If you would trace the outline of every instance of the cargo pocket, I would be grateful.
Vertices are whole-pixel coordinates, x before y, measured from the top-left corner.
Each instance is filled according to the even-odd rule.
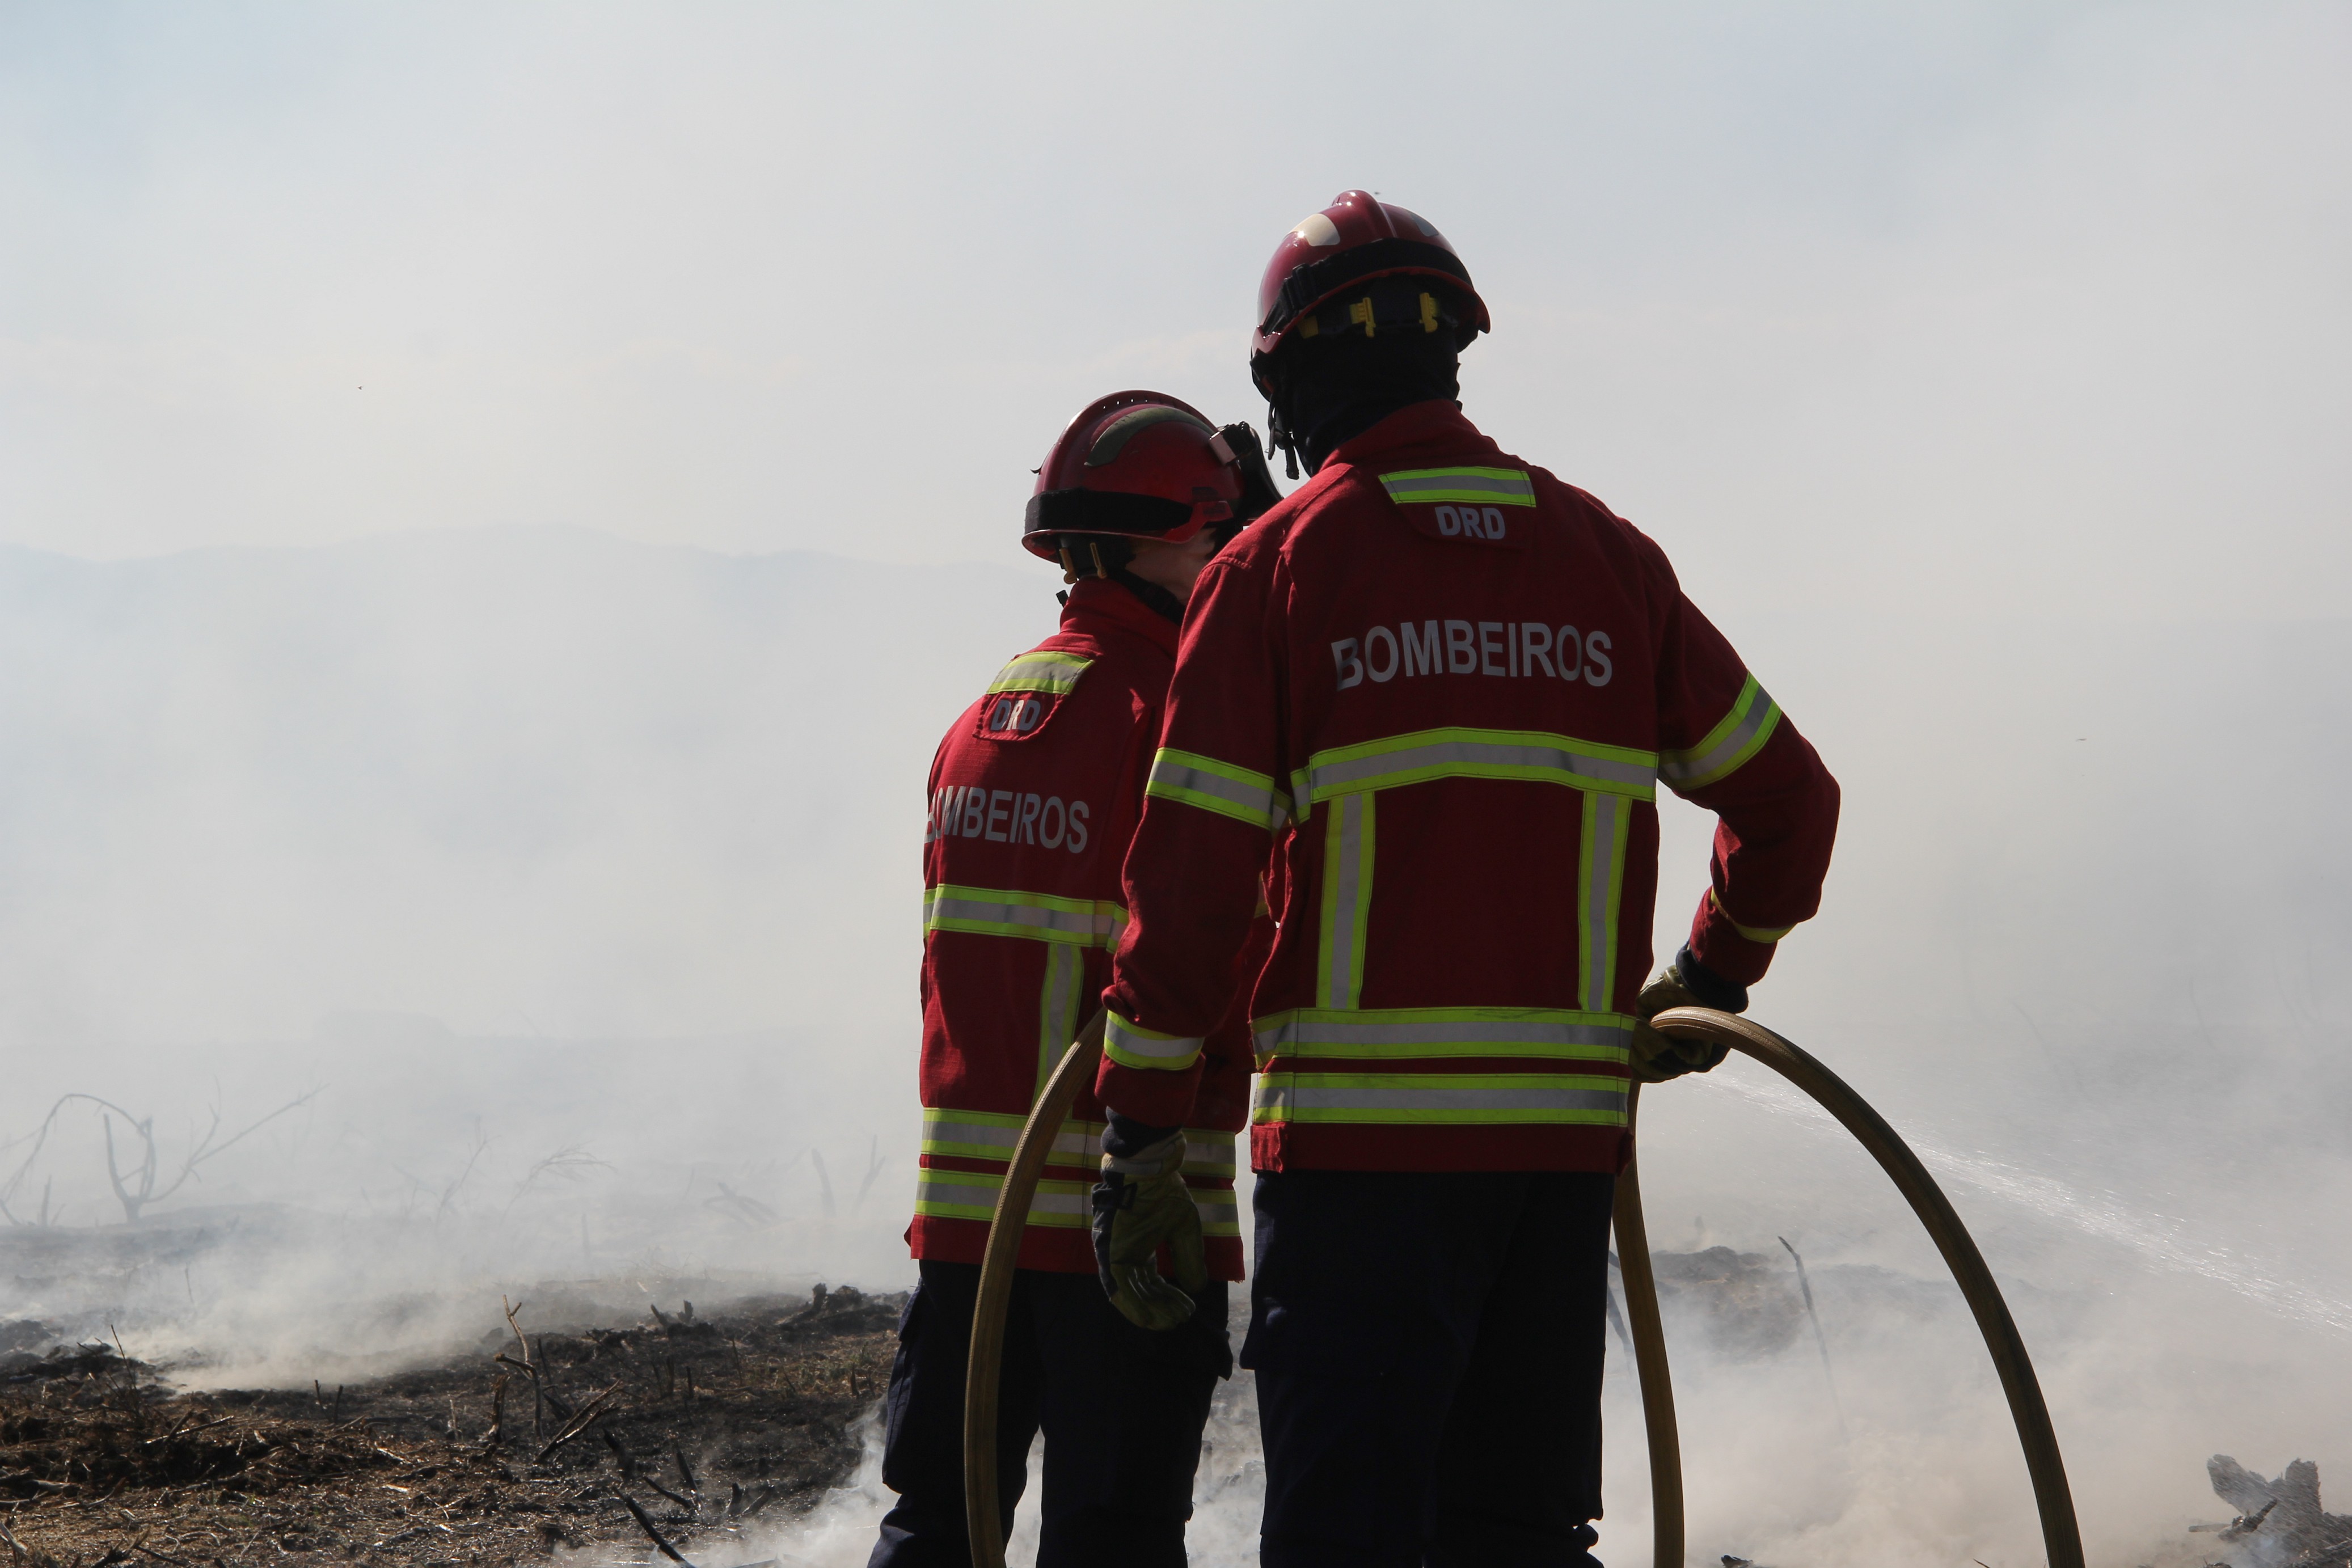
[[[1318,1301],[1293,1302],[1261,1300],[1255,1302],[1239,1361],[1247,1369],[1300,1375],[1342,1375],[1359,1378],[1384,1375],[1396,1361],[1403,1337],[1402,1323],[1384,1303],[1368,1310],[1352,1302]]]

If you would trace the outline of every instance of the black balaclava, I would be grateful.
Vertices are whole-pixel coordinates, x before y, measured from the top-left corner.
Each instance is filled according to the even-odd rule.
[[[1294,332],[1263,365],[1272,408],[1309,473],[1318,471],[1335,448],[1398,410],[1417,402],[1437,400],[1458,403],[1458,346],[1454,330],[1422,331],[1415,326],[1384,326],[1372,336],[1348,325],[1309,338]],[[1427,286],[1422,278],[1381,281],[1407,284],[1415,301]],[[1450,294],[1430,289],[1450,306]]]
[[[1097,576],[1119,585],[1150,609],[1177,626],[1182,623],[1185,603],[1167,590],[1136,575],[1129,568],[1134,555],[1127,541],[1116,538],[1063,535],[1061,540],[1070,569],[1079,580]],[[1055,597],[1066,605],[1068,594],[1064,591]]]

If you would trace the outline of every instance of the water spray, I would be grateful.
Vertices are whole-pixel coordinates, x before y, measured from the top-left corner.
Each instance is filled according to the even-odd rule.
[[[2015,1422],[2039,1511],[2048,1568],[2084,1568],[2083,1548],[2060,1450],[2027,1350],[1982,1256],[1931,1176],[1892,1127],[1834,1073],[1790,1041],[1745,1019],[1706,1008],[1682,1008],[1663,1011],[1650,1021],[1664,1034],[1706,1040],[1743,1052],[1780,1074],[1843,1124],[1879,1163],[1913,1207],[1950,1269],[1986,1341]],[[964,1427],[966,1512],[975,1568],[1004,1568],[1002,1521],[999,1517],[995,1436],[1004,1327],[1022,1233],[1043,1166],[1081,1087],[1092,1082],[1102,1051],[1106,1018],[1098,1011],[1060,1061],[1024,1126],[996,1203],[981,1271],[968,1365]],[[1618,1177],[1614,1216],[1620,1268],[1642,1393],[1651,1460],[1655,1568],[1681,1568],[1685,1533],[1679,1442],[1665,1347],[1634,1163]],[[1638,1105],[1638,1085],[1628,1101],[1629,1124]]]
[[[2011,1408],[2035,1496],[2049,1568],[2084,1568],[2084,1554],[2063,1459],[2031,1359],[1990,1270],[1956,1212],[1923,1165],[1889,1124],[1832,1071],[1793,1043],[1749,1019],[1694,1006],[1664,1010],[1649,1021],[1664,1035],[1703,1040],[1740,1051],[1780,1074],[1846,1127],[1882,1166],[1909,1203],[1949,1267],[1985,1340]],[[1656,1568],[1677,1568],[1686,1560],[1680,1456],[1670,1378],[1633,1164],[1619,1178],[1614,1216],[1650,1447]],[[1629,1100],[1629,1123],[1638,1103],[1638,1090]]]

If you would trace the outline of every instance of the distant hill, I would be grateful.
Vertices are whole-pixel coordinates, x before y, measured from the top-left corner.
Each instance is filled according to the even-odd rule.
[[[0,1045],[59,1048],[94,1041],[323,1040],[397,1052],[402,1040],[687,1038],[787,1031],[903,1066],[913,1035],[923,779],[937,737],[1003,660],[1053,626],[1052,574],[1004,565],[901,569],[809,553],[734,558],[561,528],[411,533],[313,549],[225,549],[102,565],[0,548]],[[2352,864],[2334,804],[2352,757],[2341,671],[2352,666],[2352,622],[2139,625],[1829,616],[1738,603],[1707,606],[1846,786],[1844,824],[1822,916],[1793,936],[1758,1001],[1786,1029],[1900,1073],[1885,1086],[1940,1108],[2023,1094],[2026,1113],[2061,1116],[2069,1097],[2237,1094],[2249,1067],[2207,1042],[2295,1056],[2352,1010],[2332,954],[2352,936]],[[1658,944],[1669,955],[1704,884],[1709,822],[1668,801]],[[1892,1060],[1877,1043],[1892,1019],[1912,1044]]]
[[[0,548],[0,1041],[305,1036],[330,1014],[417,1012],[466,1034],[599,1036],[862,1023],[904,1011],[913,984],[925,769],[940,732],[1003,662],[1055,624],[1051,577],[1010,567],[896,568],[814,554],[730,557],[559,528],[413,533],[317,549],[223,549],[102,565]]]

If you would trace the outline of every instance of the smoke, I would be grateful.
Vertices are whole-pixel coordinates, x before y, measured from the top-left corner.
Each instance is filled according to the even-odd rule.
[[[5,936],[20,964],[2,1179],[56,1095],[96,1092],[152,1123],[164,1181],[204,1137],[317,1093],[215,1157],[131,1233],[107,1180],[100,1112],[68,1105],[7,1202],[54,1224],[8,1232],[7,1312],[121,1333],[197,1383],[343,1381],[418,1361],[482,1334],[498,1294],[562,1285],[590,1315],[847,1279],[893,1288],[909,1278],[897,1239],[911,1194],[915,831],[928,742],[1051,605],[1016,572],[919,574],[818,557],[736,559],[541,530],[97,567],[16,554],[1,578],[14,653],[0,695],[25,770],[4,826],[22,878]],[[1851,804],[1824,915],[1798,933],[1757,995],[1757,1014],[1830,1061],[1910,1135],[1984,1245],[2042,1367],[2098,1561],[2146,1561],[2169,1528],[2208,1515],[2200,1462],[2213,1449],[2340,1464],[2345,1429],[2325,1390],[2346,1366],[2352,1285],[2327,1220],[2352,1194],[2337,1122],[2342,1065],[2340,852],[2307,832],[2346,743],[2312,716],[2352,650],[2352,626],[2096,627],[2008,621],[1957,660],[1949,624],[1727,616],[1732,635],[1843,778]],[[1934,1252],[1873,1166],[1806,1101],[1740,1061],[1645,1102],[1644,1180],[1658,1248],[1758,1254],[1794,1289],[1775,1237],[1805,1253],[1848,1427],[1811,1349],[1670,1302],[1696,1546],[1774,1563],[2031,1555],[2032,1516],[1996,1384]],[[1244,1560],[1254,1503],[1244,1409],[1205,1470],[1201,1552]],[[1637,1405],[1622,1368],[1612,1375],[1609,1542],[1621,1557],[1646,1535]],[[2165,761],[2226,732],[2264,737],[2265,810],[2218,810],[2211,768]],[[1670,802],[1658,950],[1670,951],[1703,875],[1706,820]],[[877,1508],[867,1485],[778,1539],[815,1563]],[[449,829],[513,796],[551,808],[514,818],[510,864]],[[868,617],[887,601],[926,638],[869,659]],[[642,946],[677,962],[613,969],[600,956]],[[869,780],[887,768],[908,781],[896,808]],[[664,889],[647,899],[590,897],[593,885]]]
[[[0,1312],[101,1328],[205,1381],[304,1381],[411,1363],[495,1325],[496,1296],[559,1281],[595,1310],[827,1281],[899,1287],[912,1176],[920,779],[951,716],[1051,620],[1051,572],[1005,559],[1028,469],[1070,410],[1111,384],[1160,384],[1225,419],[1250,408],[1234,332],[1271,235],[1338,188],[1365,183],[1434,218],[1468,255],[1498,322],[1464,363],[1471,415],[1644,527],[1845,785],[1846,818],[1822,915],[1787,941],[1755,1014],[1828,1061],[1914,1141],[1984,1247],[2042,1367],[2096,1563],[2161,1563],[2212,1499],[2207,1454],[2352,1476],[2352,1275],[2332,1218],[2347,1207],[2352,859],[2332,821],[2352,750],[2343,725],[2347,215],[2345,18],[2332,7],[1918,9],[1458,11],[1454,67],[1412,98],[1396,51],[1425,15],[1361,6],[1251,18],[1000,14],[986,26],[801,14],[587,15],[243,11],[107,30],[83,7],[0,19],[0,182],[25,242],[0,256]],[[1647,1098],[1643,1177],[1658,1248],[1747,1255],[1739,1289],[1773,1302],[1804,1254],[1846,1427],[1809,1335],[1783,1346],[1694,1285],[1669,1304],[1697,1558],[1815,1564],[2035,1560],[2030,1497],[1988,1363],[1932,1249],[1874,1166],[1777,1080],[1738,1061]],[[1246,1561],[1253,1498],[1244,1386],[1204,1470],[1200,1560]],[[1638,1406],[1612,1344],[1605,1557],[1647,1554]],[[776,1544],[807,1562],[859,1561],[881,1494],[870,1470]],[[1707,822],[1666,802],[1657,950],[1671,953],[1704,881]],[[126,1228],[114,1185],[154,1138],[160,1188],[198,1147],[313,1091]],[[1166,127],[1167,158],[1100,127]]]

